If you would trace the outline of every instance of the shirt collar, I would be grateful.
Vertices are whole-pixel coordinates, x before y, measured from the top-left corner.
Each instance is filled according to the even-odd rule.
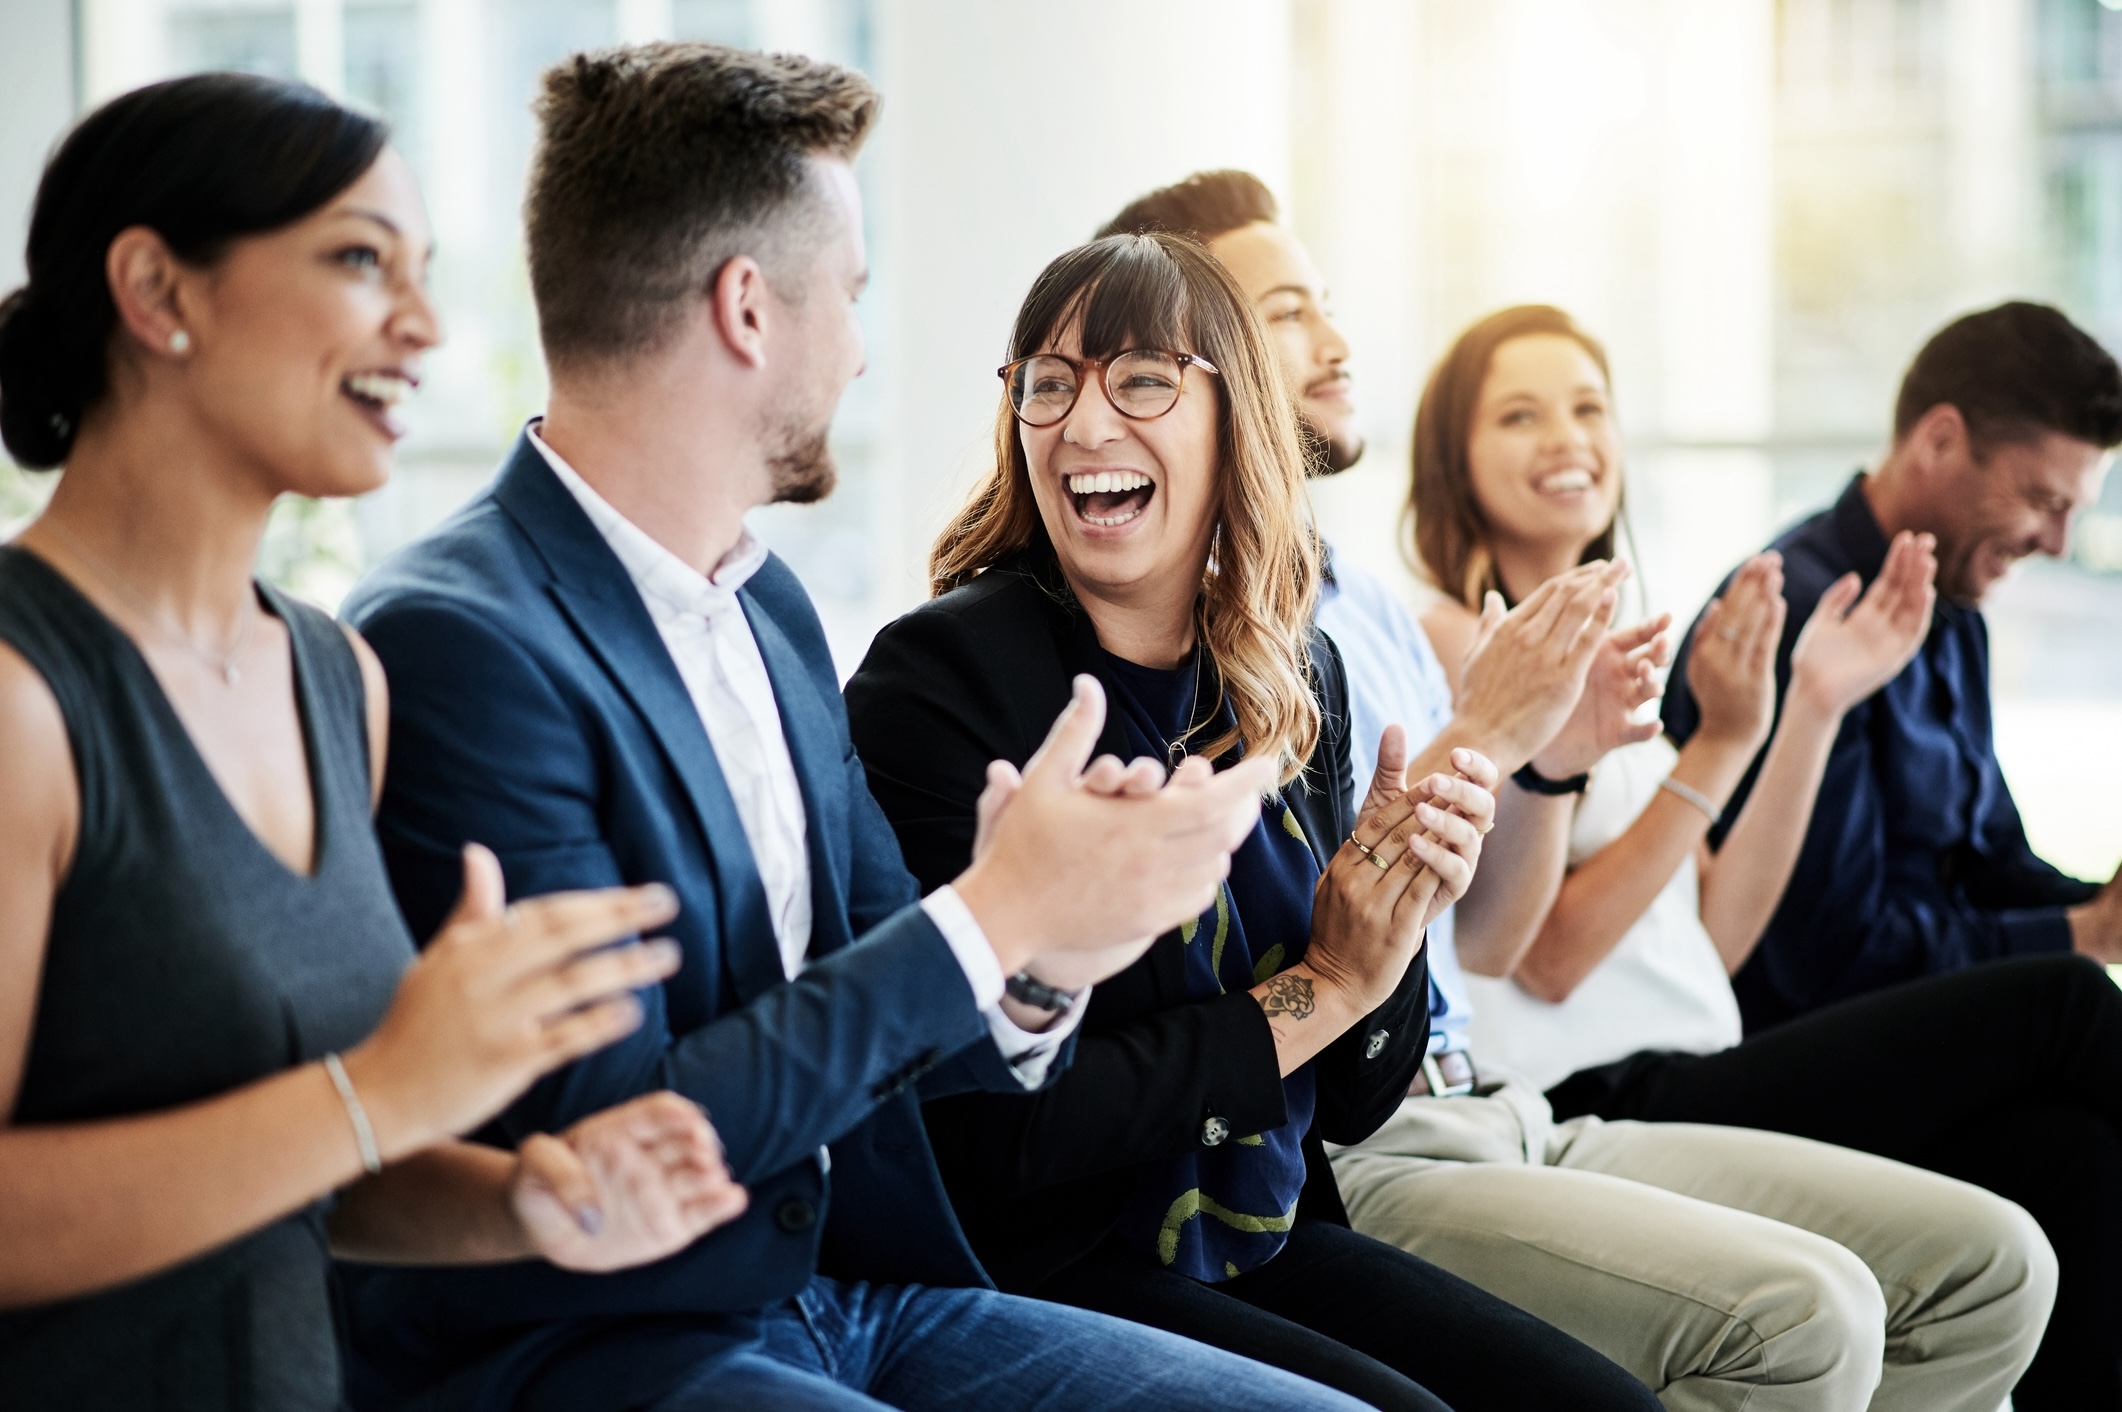
[[[1842,553],[1845,568],[1858,574],[1867,588],[1882,569],[1890,547],[1889,540],[1871,508],[1863,490],[1868,475],[1860,470],[1853,478],[1831,511],[1831,522],[1836,542]],[[1934,600],[1933,623],[1957,624],[1973,610],[1953,602],[1941,594]]]
[[[1856,572],[1868,584],[1882,569],[1889,547],[1888,540],[1868,502],[1863,490],[1867,477],[1861,471],[1853,477],[1831,512],[1833,529],[1848,568]]]
[[[769,551],[747,528],[709,576],[700,574],[620,513],[542,439],[536,419],[528,428],[530,441],[609,545],[645,599],[669,609],[708,616],[734,602],[735,595],[763,564]]]

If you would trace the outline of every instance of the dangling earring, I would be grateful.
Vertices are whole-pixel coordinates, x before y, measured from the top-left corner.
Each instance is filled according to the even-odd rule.
[[[181,355],[188,352],[191,346],[191,340],[188,332],[181,328],[172,332],[168,341],[168,346],[171,352]]]

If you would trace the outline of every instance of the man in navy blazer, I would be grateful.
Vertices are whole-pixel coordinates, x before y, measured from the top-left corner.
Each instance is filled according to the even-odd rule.
[[[668,1087],[706,1106],[752,1199],[748,1213],[659,1265],[600,1277],[529,1265],[438,1271],[348,1267],[356,1405],[555,1408],[918,1407],[1344,1407],[1338,1396],[1252,1363],[1131,1324],[995,1293],[953,1219],[919,1118],[918,1095],[1037,1086],[1065,1053],[1087,984],[1132,962],[1152,936],[1205,906],[1267,783],[1258,770],[1189,774],[1156,791],[1108,761],[1082,775],[1103,702],[1085,686],[1023,777],[997,766],[974,866],[921,901],[853,753],[828,647],[803,588],[744,531],[743,512],[772,499],[814,499],[831,488],[825,430],[863,355],[852,304],[866,276],[851,161],[874,115],[876,95],[859,76],[823,64],[699,45],[655,45],[576,57],[546,75],[527,216],[531,268],[553,385],[547,416],[525,432],[494,484],[440,530],[379,567],[346,607],[384,661],[392,686],[391,752],[379,827],[400,903],[418,937],[430,935],[453,902],[462,842],[493,847],[515,896],[655,878],[677,889],[682,970],[642,996],[638,1031],[539,1084],[481,1136],[504,1146],[641,1092]]]

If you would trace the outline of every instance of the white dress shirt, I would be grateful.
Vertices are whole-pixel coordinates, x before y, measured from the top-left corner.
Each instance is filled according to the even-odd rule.
[[[534,423],[530,440],[612,550],[636,587],[687,688],[736,806],[766,897],[784,972],[792,980],[806,964],[813,918],[804,804],[768,673],[737,592],[764,563],[768,551],[748,530],[708,577],[700,574],[623,516],[542,440]],[[1048,1030],[1033,1034],[1014,1024],[1000,1008],[1006,978],[976,918],[948,884],[920,904],[951,947],[998,1048],[1027,1088],[1040,1086],[1056,1049],[1080,1021],[1088,991]]]

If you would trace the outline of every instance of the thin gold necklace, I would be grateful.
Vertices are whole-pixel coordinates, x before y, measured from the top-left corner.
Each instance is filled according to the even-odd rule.
[[[247,639],[256,611],[246,612],[226,653],[218,654],[202,646],[166,618],[140,595],[92,549],[67,527],[47,514],[41,521],[66,539],[95,569],[99,578],[116,591],[168,641],[184,649],[219,673],[226,684],[232,687],[240,683],[241,677],[237,664]]]
[[[1204,654],[1198,633],[1193,656],[1193,688],[1186,718],[1187,725],[1178,738],[1167,743],[1167,760],[1169,768],[1176,769],[1189,754],[1188,741],[1200,727],[1198,719],[1201,678],[1201,658]]]

